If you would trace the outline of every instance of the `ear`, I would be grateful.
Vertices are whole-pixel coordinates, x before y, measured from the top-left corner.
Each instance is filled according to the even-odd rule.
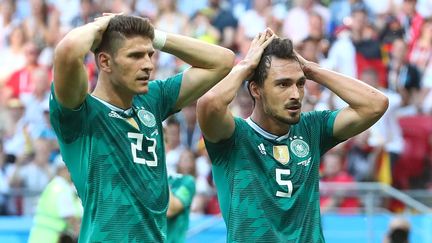
[[[112,65],[111,55],[105,52],[100,52],[97,57],[99,65],[100,70],[106,72],[110,73],[111,71],[111,63]]]
[[[260,97],[261,91],[260,87],[255,83],[257,82],[252,81],[250,82],[249,83],[249,89],[252,96],[255,100],[258,100]]]

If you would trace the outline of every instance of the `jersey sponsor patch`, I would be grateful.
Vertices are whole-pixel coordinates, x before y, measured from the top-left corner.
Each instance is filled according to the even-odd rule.
[[[282,164],[284,165],[287,164],[290,158],[289,154],[288,147],[287,145],[280,145],[276,146],[273,146],[273,157]]]
[[[148,127],[154,127],[156,125],[156,121],[154,115],[150,112],[146,110],[139,110],[138,113],[138,117],[143,124]]]

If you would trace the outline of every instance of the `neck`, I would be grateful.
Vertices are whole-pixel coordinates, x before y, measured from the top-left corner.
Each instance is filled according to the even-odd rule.
[[[129,94],[125,92],[123,92],[119,88],[113,87],[108,81],[102,80],[100,77],[97,82],[97,84],[92,94],[94,96],[111,104],[115,106],[123,109],[127,109],[131,107],[132,105],[132,100],[134,96],[133,94]]]
[[[264,113],[264,111],[255,107],[250,117],[253,121],[263,129],[268,132],[272,134],[277,136],[281,136],[287,134],[290,128],[290,125],[283,123],[268,115]]]

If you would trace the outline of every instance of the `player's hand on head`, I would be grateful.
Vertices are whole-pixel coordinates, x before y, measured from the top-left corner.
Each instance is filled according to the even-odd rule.
[[[319,66],[318,64],[307,60],[302,56],[295,50],[293,50],[296,56],[303,71],[307,79],[312,80],[313,80],[313,71],[312,69]]]
[[[260,61],[263,51],[276,36],[273,31],[269,28],[268,28],[263,32],[261,32],[257,35],[256,35],[252,41],[250,46],[248,52],[243,60],[244,64],[248,66],[250,69],[254,70],[258,65]]]
[[[99,45],[102,38],[102,36],[104,32],[108,26],[109,23],[112,18],[119,15],[121,15],[124,13],[103,13],[102,16],[98,17],[96,17],[92,23],[94,25],[98,28],[98,32],[97,30],[98,35],[93,44],[91,48],[91,51],[95,51],[95,50]]]

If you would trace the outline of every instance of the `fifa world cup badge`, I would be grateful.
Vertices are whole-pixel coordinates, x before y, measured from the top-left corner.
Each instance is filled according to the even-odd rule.
[[[276,146],[273,146],[273,157],[282,164],[285,165],[287,164],[290,158],[289,153],[288,146],[286,145],[280,145]]]

